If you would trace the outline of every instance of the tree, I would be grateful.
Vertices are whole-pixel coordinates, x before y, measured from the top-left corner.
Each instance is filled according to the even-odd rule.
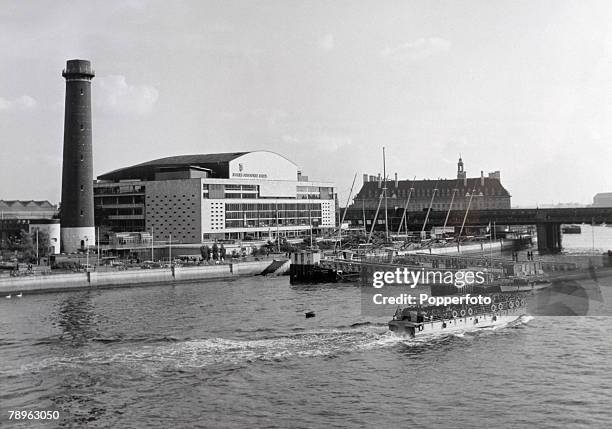
[[[210,260],[211,256],[211,250],[209,246],[207,245],[200,247],[200,249],[203,260],[208,261]]]
[[[49,253],[50,242],[48,233],[45,231],[38,231],[38,240],[36,230],[29,233],[24,230],[20,230],[20,242],[18,250],[21,252],[23,259],[29,262],[36,262],[37,250],[37,243],[38,245],[38,257],[46,257]]]
[[[35,244],[32,238],[31,234],[30,234],[24,230],[20,230],[20,238],[19,251],[21,252],[22,258],[26,261],[30,262],[35,260],[36,255],[36,251]]]
[[[204,245],[200,247],[200,251],[202,259],[206,261],[209,259],[209,253],[208,246],[204,246]]]

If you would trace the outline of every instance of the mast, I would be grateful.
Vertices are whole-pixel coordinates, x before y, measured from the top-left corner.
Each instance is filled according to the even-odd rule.
[[[381,193],[379,198],[379,202],[377,208],[374,219],[373,218],[372,226],[369,233],[367,243],[369,243],[371,239],[374,229],[379,211],[384,197],[384,193]]]
[[[457,190],[457,188],[454,188],[453,191],[450,204],[447,213],[444,224],[443,229],[443,234],[446,228],[450,213],[451,212],[454,200]]]
[[[461,227],[458,237],[457,241],[459,243],[464,227],[467,217],[471,204],[473,196],[475,192],[475,187],[474,187],[470,196],[466,210]]]
[[[364,233],[367,232],[365,209],[365,199],[362,199],[362,209],[363,223]]]
[[[491,222],[490,220],[488,225],[489,229],[490,255],[490,259],[491,269],[493,266],[493,250],[492,246],[493,238],[493,234],[491,230]]]
[[[348,208],[349,202],[352,195],[353,190],[355,182],[357,177],[357,173],[356,172],[350,189],[350,191],[347,200],[342,218],[339,217],[338,233],[339,239],[339,247],[341,250],[341,237],[342,239],[341,232],[342,224],[343,224]]]
[[[437,187],[438,181],[436,181],[432,194],[432,196],[428,210],[422,228],[421,233],[421,237],[422,237],[425,230],[426,225],[428,221],[428,220],[435,196],[437,192]]]
[[[388,217],[387,194],[387,183],[386,166],[385,147],[383,147],[383,178],[384,182],[382,191],[383,191],[385,206],[384,204],[385,216],[385,234],[386,239],[387,243],[389,240]]]
[[[406,235],[408,235],[406,216],[407,212],[412,193],[414,189],[414,184],[416,180],[416,176],[414,176],[412,183],[412,185],[409,190],[409,194],[405,205],[402,217],[399,224],[398,231],[398,235],[399,235],[401,231],[402,223],[405,223],[406,231]]]

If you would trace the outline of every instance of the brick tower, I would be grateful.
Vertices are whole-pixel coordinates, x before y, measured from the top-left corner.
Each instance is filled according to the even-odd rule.
[[[61,241],[64,253],[72,253],[96,244],[94,220],[92,135],[91,106],[91,80],[95,75],[89,60],[68,60],[62,75],[66,81],[64,138],[63,149],[62,193],[61,202]]]

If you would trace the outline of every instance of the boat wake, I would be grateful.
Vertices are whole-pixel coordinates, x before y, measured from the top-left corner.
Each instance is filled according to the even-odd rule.
[[[435,343],[451,336],[461,337],[466,333],[444,334],[433,334],[412,339],[396,335],[388,330],[384,324],[357,323],[350,327],[315,330],[250,340],[219,338],[165,341],[161,343],[102,343],[106,347],[72,356],[52,357],[35,363],[23,365],[18,371],[5,370],[1,372],[5,375],[16,375],[21,372],[36,372],[48,369],[60,369],[64,367],[88,368],[92,365],[124,365],[153,374],[170,370],[178,370],[216,366],[233,368],[245,366],[254,362],[277,362],[305,358],[334,358],[342,354],[389,348],[400,345],[404,347],[418,347],[426,343]],[[519,323],[527,323],[526,318]]]
[[[150,372],[174,368],[193,368],[213,366],[239,366],[258,361],[271,362],[300,358],[323,357],[332,358],[341,354],[389,347],[401,341],[387,330],[386,326],[366,323],[350,328],[324,329],[299,332],[281,336],[260,338],[251,340],[220,338],[194,339],[157,343],[136,342],[127,344],[95,339],[95,344],[102,344],[109,348],[100,348],[73,356],[51,357],[38,362],[24,365],[17,372],[34,372],[50,368],[73,367],[87,367],[94,365],[122,364],[133,367],[141,366],[145,371]],[[3,375],[14,375],[15,371],[0,370]]]

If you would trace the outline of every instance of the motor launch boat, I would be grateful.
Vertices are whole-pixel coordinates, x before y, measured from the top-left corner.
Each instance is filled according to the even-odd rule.
[[[501,294],[493,299],[490,305],[460,305],[442,307],[413,307],[397,308],[392,320],[388,322],[389,329],[394,332],[411,337],[415,337],[433,333],[449,333],[475,330],[514,323],[527,313],[526,303],[523,295],[517,294]]]

